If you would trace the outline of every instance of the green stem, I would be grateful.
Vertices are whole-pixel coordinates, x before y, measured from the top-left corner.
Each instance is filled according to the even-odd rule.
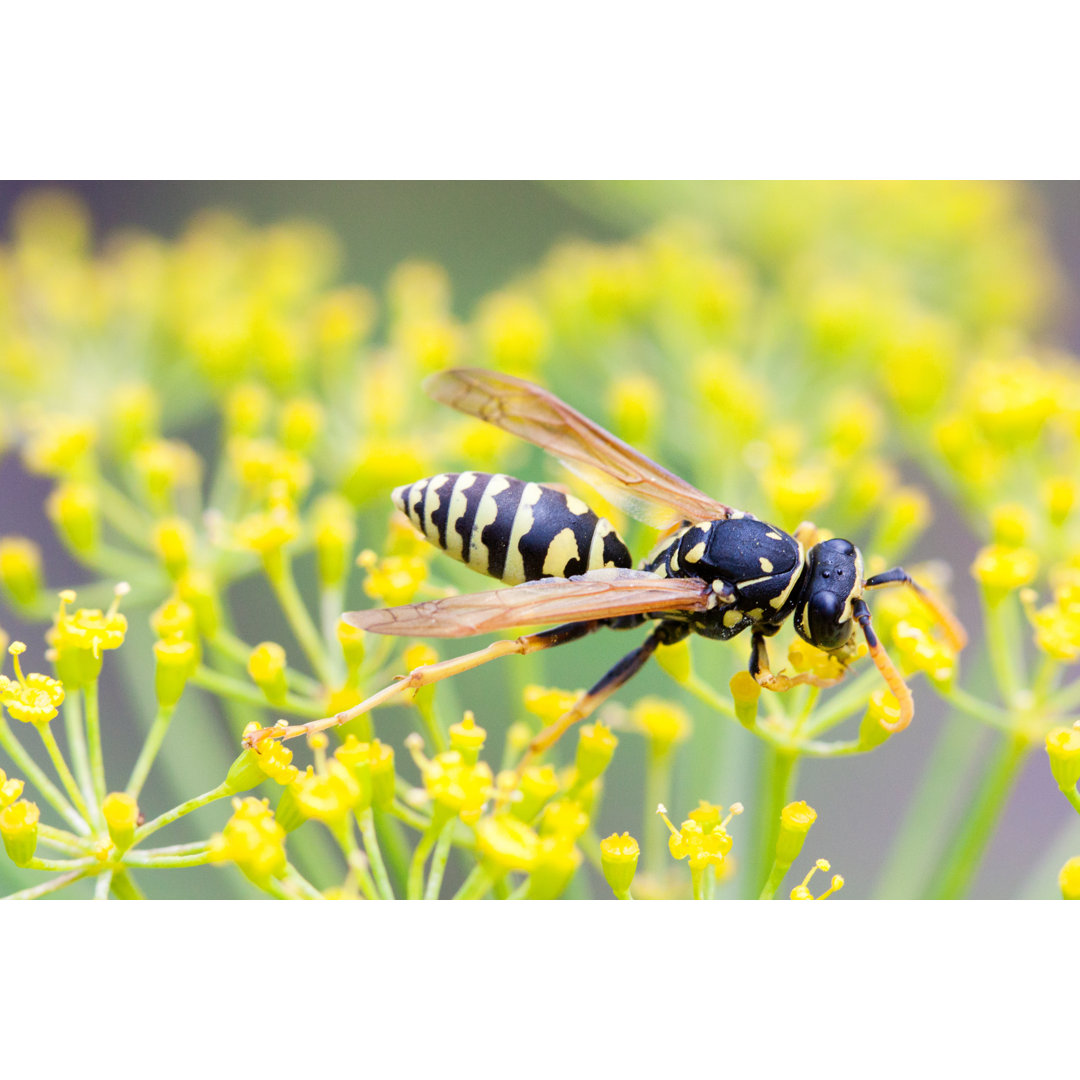
[[[696,869],[691,867],[692,896],[694,900],[705,900],[705,891],[706,867]]]
[[[239,679],[216,671],[201,665],[190,678],[191,683],[216,695],[245,703],[264,710],[282,711],[314,719],[319,719],[326,715],[325,708],[316,702],[310,701],[288,693],[282,703],[271,703],[260,691]]]
[[[74,777],[70,771],[48,722],[35,725],[56,771],[79,813],[88,821],[92,818],[90,810]]]
[[[39,840],[60,850],[79,855],[86,854],[90,845],[80,840],[80,838],[63,830],[52,827],[45,824],[39,824],[38,829]]]
[[[395,812],[373,811],[375,827],[380,851],[384,858],[391,886],[396,896],[403,894],[406,886],[409,855],[408,845],[399,822],[390,814]]]
[[[58,876],[40,884],[9,895],[2,900],[27,900],[36,899],[62,889],[80,880],[97,872],[94,868],[90,867]]]
[[[155,832],[194,811],[217,800],[234,794],[233,789],[224,781],[221,785],[201,795],[192,798],[145,824],[136,830],[133,844],[137,844]]]
[[[1018,623],[1019,613],[1018,602],[1014,594],[1010,594],[993,603],[987,602],[984,609],[987,644],[993,670],[1003,702],[1010,707],[1015,706],[1017,695],[1024,684],[1024,676],[1021,669],[1023,653],[1015,646],[1023,640]]]
[[[1080,793],[1075,786],[1074,788],[1062,791],[1066,798],[1076,811],[1080,814]]]
[[[85,713],[89,760],[94,801],[93,811],[98,824],[103,824],[100,809],[108,789],[106,781],[100,722],[98,683],[96,678],[84,686]]]
[[[34,870],[61,871],[83,869],[104,866],[99,860],[92,856],[89,856],[72,860],[62,859],[49,859],[34,857],[24,864],[26,869]]]
[[[90,768],[86,743],[81,694],[73,693],[65,698],[63,709],[64,725],[68,749],[71,754],[75,775],[85,798],[89,798],[92,791]]]
[[[137,798],[159,751],[174,713],[174,708],[159,707],[133,769],[126,788],[127,793],[133,797]]]
[[[0,744],[22,774],[29,781],[69,824],[78,835],[87,836],[91,831],[89,824],[67,800],[40,768],[18,740],[4,718],[0,714]]]
[[[762,788],[765,794],[762,807],[763,814],[758,823],[759,842],[754,866],[755,870],[747,883],[747,888],[753,890],[751,895],[759,895],[767,880],[770,868],[775,857],[776,844],[779,833],[781,810],[790,802],[798,771],[800,755],[796,750],[776,748],[767,750]]]
[[[948,801],[954,801],[958,785],[957,779],[969,771],[971,762],[981,742],[981,732],[961,717],[951,714],[946,720],[928,757],[918,789],[905,808],[901,824],[875,888],[874,895],[879,899],[912,899],[923,895],[925,882],[930,872],[931,859],[938,853],[934,840],[942,834],[941,824],[949,810]],[[942,798],[942,792],[952,796],[952,800]]]
[[[649,875],[657,880],[664,876],[668,865],[667,827],[657,813],[658,805],[670,806],[672,753],[657,754],[651,744],[646,751],[646,765],[643,832],[644,858],[644,868]]]
[[[366,859],[357,844],[349,819],[344,819],[339,827],[330,829],[338,841],[346,858],[347,865],[352,872],[358,885],[366,898],[370,900],[378,899],[375,885],[365,866]]]
[[[376,886],[382,899],[391,900],[395,899],[393,890],[382,855],[375,826],[373,811],[370,807],[357,813],[357,820]]]
[[[450,819],[439,834],[424,895],[424,900],[438,900],[452,842],[454,819]]]
[[[957,899],[967,894],[1009,795],[1029,752],[1034,744],[1025,734],[1012,734],[1001,743],[964,819],[963,827],[942,861],[928,891],[929,899]]]
[[[288,622],[316,674],[326,687],[333,684],[333,674],[322,639],[297,588],[289,559],[283,556],[274,572],[267,574]]]
[[[790,869],[791,863],[782,863],[774,861],[768,878],[759,896],[759,900],[773,900],[777,890]]]
[[[94,896],[94,900],[108,900],[114,871],[111,867],[98,877],[95,883]]]
[[[459,900],[475,900],[483,898],[493,886],[494,882],[483,867],[478,865],[472,871],[452,899]]]
[[[156,869],[166,868],[170,869],[204,865],[210,861],[211,854],[208,850],[200,853],[185,855],[163,856],[155,856],[148,852],[129,852],[124,855],[123,860],[126,865],[139,868]]]
[[[114,869],[112,881],[112,893],[118,900],[145,900],[146,897],[125,868],[121,867]]]
[[[321,892],[298,871],[291,863],[287,863],[287,870],[285,879],[300,895],[313,900],[324,900],[325,898]]]
[[[426,831],[420,837],[413,852],[409,867],[406,892],[406,899],[417,900],[421,898],[423,886],[423,870],[427,859],[437,839],[443,831],[443,822],[433,820]]]

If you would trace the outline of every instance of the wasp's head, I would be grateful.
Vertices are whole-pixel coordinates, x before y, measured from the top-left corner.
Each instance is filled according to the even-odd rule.
[[[847,540],[836,538],[815,544],[808,552],[801,588],[794,612],[794,625],[798,634],[815,647],[828,651],[839,649],[850,640],[853,629],[852,603],[861,596],[863,587],[862,555],[857,548]]]

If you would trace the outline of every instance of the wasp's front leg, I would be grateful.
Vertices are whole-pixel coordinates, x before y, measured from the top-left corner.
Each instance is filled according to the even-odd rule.
[[[846,675],[847,667],[854,655],[854,651],[832,654],[842,666],[841,673],[835,678],[826,678],[806,671],[795,675],[773,674],[770,668],[768,652],[764,635],[756,632],[753,636],[749,671],[761,687],[778,692],[783,692],[800,685],[809,685],[820,688],[826,688],[837,685]]]

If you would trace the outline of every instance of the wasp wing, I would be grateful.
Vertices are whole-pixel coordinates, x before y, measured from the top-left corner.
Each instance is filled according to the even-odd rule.
[[[714,500],[643,455],[539,386],[509,375],[478,369],[452,369],[430,376],[423,385],[428,394],[440,402],[495,425],[542,448],[632,516],[661,528],[683,519],[695,522],[727,519],[734,509]]]
[[[456,596],[397,607],[345,613],[343,620],[365,631],[391,635],[455,638],[520,627],[651,613],[703,611],[708,607],[711,591],[709,584],[697,578],[666,579],[647,572],[628,569],[603,569],[568,578],[548,578],[486,592]]]

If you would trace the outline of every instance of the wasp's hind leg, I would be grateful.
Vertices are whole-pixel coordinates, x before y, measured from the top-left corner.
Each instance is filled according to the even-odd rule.
[[[898,567],[873,576],[865,581],[863,587],[864,591],[893,586],[906,586],[912,589],[935,617],[945,632],[952,647],[958,652],[964,648],[967,643],[967,634],[965,629],[956,617],[936,596],[920,585],[903,569]]]
[[[531,742],[517,769],[518,776],[535,757],[550,748],[571,726],[587,717],[640,670],[660,645],[674,644],[689,636],[690,628],[685,624],[673,621],[664,621],[652,631],[642,644],[618,662],[559,719],[539,733]]]
[[[784,692],[802,684],[822,688],[832,687],[842,681],[846,672],[846,664],[842,673],[837,678],[825,678],[806,671],[795,675],[772,674],[770,667],[768,652],[764,635],[755,632],[752,642],[749,670],[757,683],[764,688],[778,692]]]
[[[565,624],[546,631],[498,641],[487,647],[465,655],[417,668],[348,710],[301,725],[280,725],[255,731],[245,737],[245,745],[252,749],[267,738],[289,739],[338,726],[405,693],[442,680],[483,665],[502,656],[527,654],[577,640],[607,624],[605,620],[592,620]]]

